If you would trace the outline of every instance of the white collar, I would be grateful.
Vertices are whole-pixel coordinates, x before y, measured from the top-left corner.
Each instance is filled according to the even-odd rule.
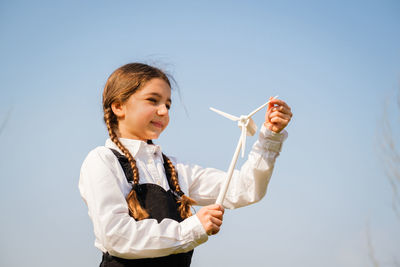
[[[140,140],[123,138],[119,138],[120,142],[127,148],[132,155],[133,157],[140,156],[140,154],[144,153],[153,155],[157,155],[161,160],[163,164],[164,163],[162,155],[161,148],[159,145],[152,144],[148,144],[145,142]],[[115,149],[123,155],[124,154],[110,138],[109,137],[106,141],[105,145],[106,147]]]

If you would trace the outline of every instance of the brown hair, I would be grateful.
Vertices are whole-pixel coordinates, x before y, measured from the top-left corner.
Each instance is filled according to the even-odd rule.
[[[133,94],[142,87],[149,81],[154,78],[159,78],[165,81],[171,87],[170,81],[167,75],[159,69],[142,63],[131,63],[122,66],[113,72],[108,79],[103,92],[103,105],[104,119],[110,138],[124,154],[127,158],[130,164],[132,171],[132,180],[135,185],[139,184],[139,173],[136,165],[136,161],[129,151],[120,141],[117,136],[118,126],[118,121],[117,116],[112,112],[111,104],[115,102],[124,103]],[[184,219],[192,215],[190,207],[195,204],[194,200],[188,197],[181,191],[178,180],[178,175],[173,164],[169,158],[163,154],[164,164],[166,174],[171,180],[174,187],[170,189],[176,191],[181,198],[177,201],[179,205],[178,209],[181,217]],[[127,202],[129,209],[130,215],[137,220],[141,220],[150,217],[148,213],[141,205],[133,188],[127,196]]]

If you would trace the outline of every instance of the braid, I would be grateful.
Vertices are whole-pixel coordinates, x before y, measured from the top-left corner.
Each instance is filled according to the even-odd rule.
[[[139,174],[138,169],[136,165],[136,161],[132,155],[126,147],[122,144],[113,130],[117,123],[116,117],[110,108],[106,108],[104,111],[104,120],[108,130],[111,139],[124,154],[127,158],[130,164],[132,171],[133,175],[132,180],[135,185],[139,184]],[[141,206],[136,194],[136,191],[132,189],[128,195],[127,198],[128,207],[130,212],[130,215],[137,220],[141,220],[149,217],[148,212]]]
[[[170,77],[173,81],[173,78],[160,69],[141,63],[129,63],[118,68],[109,76],[105,85],[103,93],[103,105],[104,119],[110,138],[123,153],[127,158],[132,170],[132,175],[133,187],[127,197],[127,201],[130,213],[136,220],[140,220],[149,217],[149,215],[144,208],[140,205],[135,188],[139,183],[139,173],[136,165],[136,161],[127,148],[119,141],[118,136],[119,125],[117,116],[114,113],[111,108],[113,103],[126,103],[127,100],[148,82],[155,78],[159,78],[166,82],[171,88]]]
[[[165,167],[166,172],[167,176],[169,176],[173,184],[175,191],[180,195],[180,199],[177,201],[179,205],[178,210],[182,219],[185,219],[191,216],[192,216],[191,207],[191,206],[196,204],[196,202],[191,198],[185,195],[179,186],[178,177],[177,173],[173,164],[169,158],[166,155],[162,154],[163,156],[164,162],[166,162]]]

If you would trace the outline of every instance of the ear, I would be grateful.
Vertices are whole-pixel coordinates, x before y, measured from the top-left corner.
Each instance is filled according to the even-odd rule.
[[[119,119],[124,118],[125,114],[125,105],[120,102],[115,101],[115,102],[112,103],[111,106],[113,112],[117,117]]]

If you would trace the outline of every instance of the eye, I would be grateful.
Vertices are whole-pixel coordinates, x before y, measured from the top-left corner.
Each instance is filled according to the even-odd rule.
[[[149,98],[147,99],[149,102],[156,103],[157,103],[157,100],[154,98]]]
[[[166,107],[169,111],[171,107],[171,104],[166,104]]]

